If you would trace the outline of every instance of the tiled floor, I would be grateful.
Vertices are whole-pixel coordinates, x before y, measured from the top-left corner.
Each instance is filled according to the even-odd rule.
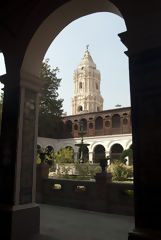
[[[70,208],[66,207],[54,206],[42,204],[40,205],[41,213],[41,234],[39,237],[40,240],[124,240],[128,239],[128,232],[132,230],[134,226],[134,217],[111,214],[102,213],[89,211]]]

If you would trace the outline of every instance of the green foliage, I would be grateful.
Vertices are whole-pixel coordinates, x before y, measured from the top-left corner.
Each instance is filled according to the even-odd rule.
[[[50,147],[46,147],[48,148],[43,149],[45,148],[41,148],[37,149],[37,164],[43,163],[50,164],[48,165],[52,166],[54,162],[54,152],[52,148]]]
[[[121,154],[120,158],[123,163],[126,163],[126,159],[124,158],[129,157],[130,164],[134,163],[133,162],[133,152],[131,148],[124,150]]]
[[[76,169],[78,172],[78,173],[81,177],[83,179],[88,176],[93,179],[94,179],[95,174],[101,170],[100,166],[96,166],[94,169],[89,163],[89,162],[84,163],[82,164],[78,162],[75,163]]]
[[[107,169],[112,172],[113,178],[111,178],[115,181],[124,181],[128,179],[128,178],[132,178],[133,176],[133,169],[132,167],[128,167],[124,165],[121,161],[117,160],[115,160],[112,166]]]
[[[62,148],[57,152],[54,154],[54,160],[57,164],[66,163],[73,163],[74,161],[74,150],[72,148],[66,147],[67,148]]]
[[[122,194],[123,193],[125,195],[130,196],[134,196],[134,190],[126,189],[128,190],[123,190]]]
[[[59,70],[58,68],[53,69],[52,70],[50,65],[48,64],[49,60],[50,59],[46,59],[42,64],[42,66],[40,76],[43,80],[44,84],[41,91],[40,103],[39,112],[39,125],[38,130],[39,136],[46,137],[58,137],[58,131],[59,127],[58,127],[61,119],[62,111],[63,113],[62,104],[63,100],[62,99],[58,99],[58,89],[60,85],[61,79],[57,78],[57,74]]]

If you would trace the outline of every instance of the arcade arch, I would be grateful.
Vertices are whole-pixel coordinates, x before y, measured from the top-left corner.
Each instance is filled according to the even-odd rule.
[[[123,148],[121,144],[115,143],[117,144],[112,145],[110,152],[110,156],[112,161],[115,160],[120,160],[120,156],[123,150]]]
[[[96,145],[94,148],[93,155],[93,162],[95,163],[100,162],[98,161],[105,158],[105,150],[104,146],[99,144],[100,145]]]

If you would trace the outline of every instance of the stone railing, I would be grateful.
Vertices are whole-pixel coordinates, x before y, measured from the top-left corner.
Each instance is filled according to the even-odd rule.
[[[113,213],[128,215],[133,215],[133,184],[119,183],[111,183],[99,184],[102,182],[93,181],[89,181],[56,179],[52,179],[44,179],[43,182],[41,196],[41,202],[43,203],[60,205],[95,211],[99,211]]]

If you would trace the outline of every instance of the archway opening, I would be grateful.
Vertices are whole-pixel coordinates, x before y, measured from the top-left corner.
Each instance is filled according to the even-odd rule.
[[[112,161],[116,160],[120,160],[121,152],[122,154],[123,149],[122,145],[118,144],[114,144],[111,148],[111,152],[110,156]]]
[[[93,153],[93,162],[95,163],[99,163],[101,159],[105,159],[105,149],[103,145],[99,144],[100,145],[95,146]]]
[[[26,55],[27,56],[23,63],[22,74],[24,69],[25,70],[30,73],[34,75],[34,74],[37,75],[39,68],[40,63],[39,61],[43,59],[44,53],[49,45],[48,43],[51,42],[51,39],[47,39],[47,43],[48,42],[46,45],[46,40],[40,52],[36,45],[36,49],[35,48],[35,44],[30,43],[32,44],[29,46],[29,50]],[[95,158],[97,162],[98,160],[99,159],[105,158],[105,148],[101,145],[99,145],[95,147],[94,154],[94,158]],[[69,134],[68,133],[68,137],[70,137],[72,132],[72,122],[70,121],[69,120],[66,124],[66,129]],[[62,29],[63,29],[64,25],[67,25],[68,23],[68,13],[66,16],[65,24],[60,21],[61,22],[60,26],[57,27],[59,28],[56,32],[55,30],[56,34]],[[82,16],[93,12],[98,12],[97,6],[96,9],[95,6],[91,6],[96,10],[93,11],[93,9],[91,11],[87,10],[82,14],[83,13],[79,13],[81,17]],[[78,14],[76,17],[75,14],[74,10],[72,16],[70,13],[70,17],[71,17],[69,21],[70,22],[74,19],[72,18],[76,19],[78,18]],[[36,38],[41,39],[42,39],[43,42],[44,36],[41,38],[42,29],[38,29],[40,30]],[[33,56],[32,52],[34,52],[36,51],[36,53],[39,53],[39,56],[34,56],[32,60],[33,61],[30,61],[31,59],[30,53]],[[102,1],[101,2],[101,8],[102,8],[104,12],[106,7],[103,7],[108,5],[108,4],[102,5]],[[52,23],[59,23],[59,19],[57,19],[54,22],[52,18]],[[116,10],[112,4],[112,8],[108,7],[110,8],[112,12]],[[98,130],[100,130],[101,129],[98,123]],[[77,1],[77,5],[79,3],[81,4],[81,1]],[[81,110],[80,108],[81,113],[83,110],[83,106]],[[32,62],[32,63],[34,67],[31,66],[31,62]],[[105,3],[107,3],[107,1],[103,1]],[[111,5],[109,2],[109,7]],[[81,10],[83,8],[80,8],[80,12]],[[87,6],[83,7],[85,9],[86,7]],[[54,29],[54,26],[51,27]],[[46,27],[47,31],[49,30]],[[77,7],[77,9],[79,9],[78,6]],[[64,21],[64,20],[65,19],[61,20]],[[32,50],[35,49],[35,51]],[[35,66],[36,64],[36,68]]]

